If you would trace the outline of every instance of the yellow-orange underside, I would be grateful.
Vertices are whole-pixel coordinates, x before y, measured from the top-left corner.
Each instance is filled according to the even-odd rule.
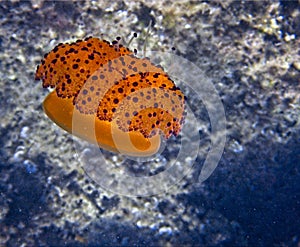
[[[83,114],[79,112],[73,104],[73,99],[58,97],[56,91],[52,91],[46,98],[43,103],[44,110],[50,119],[66,131],[91,143],[97,144],[102,148],[115,152],[117,152],[131,156],[138,156],[140,157],[153,155],[157,152],[161,144],[160,135],[155,135],[150,138],[146,138],[139,132],[135,131],[125,132],[119,129],[114,121],[110,122],[101,120],[94,114]],[[113,135],[117,137],[114,139]]]

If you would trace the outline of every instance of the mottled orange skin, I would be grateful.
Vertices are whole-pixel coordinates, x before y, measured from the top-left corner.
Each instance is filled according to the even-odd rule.
[[[141,59],[134,56],[133,52],[114,41],[111,45],[109,42],[90,37],[83,40],[79,40],[74,43],[60,44],[42,58],[41,64],[37,67],[35,79],[43,81],[43,87],[51,87],[56,89],[45,100],[43,105],[46,113],[59,126],[71,133],[111,151],[121,152],[133,156],[147,156],[155,153],[160,147],[160,136],[156,130],[160,129],[166,139],[173,134],[178,135],[183,123],[185,102],[183,94],[161,67],[153,64],[146,58]],[[130,146],[125,140],[128,136],[134,146]],[[114,142],[113,135],[118,139],[118,145]],[[76,115],[76,126],[73,124]]]

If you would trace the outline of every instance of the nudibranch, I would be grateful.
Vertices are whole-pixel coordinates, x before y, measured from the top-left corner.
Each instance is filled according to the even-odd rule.
[[[107,150],[121,153],[132,156],[148,156],[154,154],[160,149],[162,135],[166,140],[172,135],[178,136],[183,124],[185,112],[185,96],[170,78],[161,66],[156,66],[147,58],[137,58],[134,52],[120,44],[119,37],[111,43],[107,41],[92,37],[88,37],[83,40],[78,40],[73,43],[61,43],[43,57],[36,70],[35,79],[42,80],[44,88],[56,88],[46,98],[43,103],[43,108],[48,117],[59,126],[70,133],[90,142],[94,143]]]

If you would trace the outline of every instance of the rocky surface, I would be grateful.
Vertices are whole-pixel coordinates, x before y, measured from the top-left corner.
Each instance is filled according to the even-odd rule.
[[[299,1],[215,1],[211,2],[167,1],[125,1],[58,2],[26,1],[0,2],[0,117],[0,245],[17,246],[49,245],[54,246],[68,245],[73,246],[95,245],[112,246],[182,246],[299,246],[300,178],[299,164],[300,76],[300,47],[299,42],[300,18]],[[170,50],[174,46],[177,54],[196,64],[212,81],[224,104],[227,122],[227,141],[223,155],[216,170],[208,180],[201,184],[197,183],[197,167],[204,162],[209,128],[203,128],[201,136],[204,141],[192,173],[165,193],[148,197],[127,197],[112,193],[102,188],[85,174],[73,144],[82,145],[80,141],[56,126],[44,115],[41,104],[48,91],[42,88],[40,82],[34,81],[35,69],[43,55],[60,42],[71,41],[91,35],[111,40],[120,35],[127,41],[135,31],[139,36],[130,46],[142,52],[148,24],[152,26],[151,34],[147,39],[147,50]],[[186,90],[189,105],[196,115],[204,122],[209,118],[199,105],[198,96]],[[113,165],[122,164],[122,157],[104,151],[104,157]],[[128,168],[131,172],[145,172],[142,168],[133,166]],[[170,149],[167,160],[171,160],[177,142]]]

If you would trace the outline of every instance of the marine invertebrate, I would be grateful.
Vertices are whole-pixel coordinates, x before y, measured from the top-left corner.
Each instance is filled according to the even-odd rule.
[[[119,43],[119,37],[111,43],[97,38],[89,37],[70,44],[59,44],[51,51],[45,55],[36,71],[35,80],[42,80],[44,88],[51,87],[56,89],[45,98],[43,105],[44,111],[54,122],[67,131],[88,141],[97,144],[102,148],[134,156],[147,156],[155,153],[159,149],[161,133],[167,139],[172,135],[178,135],[183,123],[185,102],[184,95],[164,71],[162,67],[154,65],[148,58],[139,58],[131,51]]]

